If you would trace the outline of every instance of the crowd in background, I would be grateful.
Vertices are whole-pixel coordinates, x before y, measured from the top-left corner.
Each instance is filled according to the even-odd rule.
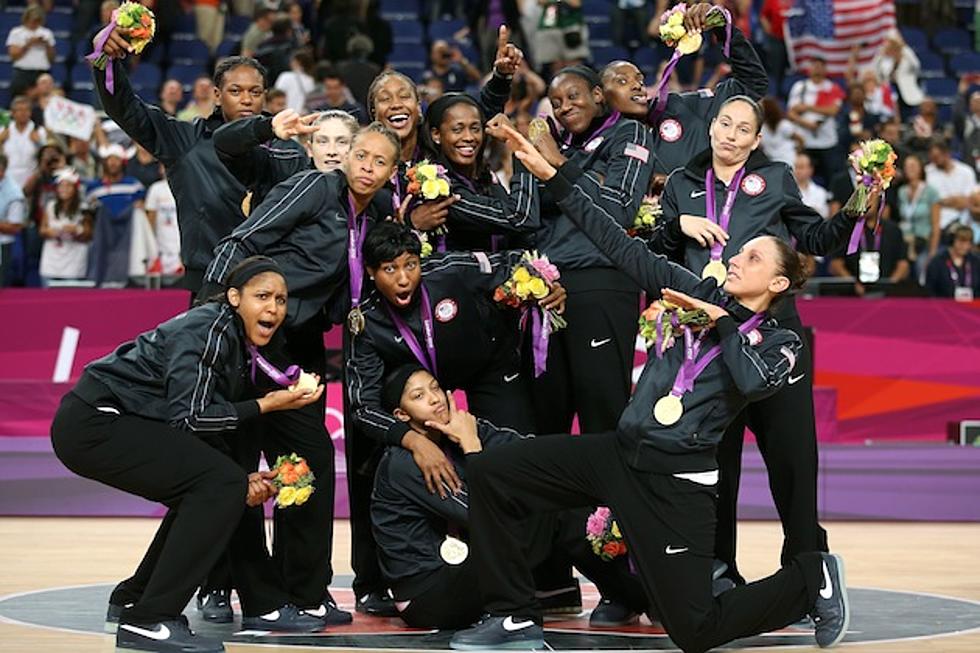
[[[130,57],[131,80],[139,93],[179,121],[206,118],[214,111],[215,92],[209,72],[219,58],[236,53],[256,57],[269,71],[266,112],[340,109],[367,123],[367,87],[383,68],[393,67],[412,76],[427,103],[447,92],[476,92],[490,69],[501,24],[527,54],[506,109],[522,130],[533,116],[551,112],[545,93],[551,73],[570,63],[590,63],[598,69],[612,58],[630,58],[645,72],[650,94],[670,52],[652,36],[659,14],[674,2],[634,0],[424,0],[384,3],[374,0],[271,1],[257,0],[146,1],[159,21],[157,37],[141,57]],[[107,287],[177,282],[182,272],[176,205],[160,165],[101,114],[85,56],[100,25],[108,22],[117,2],[47,0],[24,7],[6,6],[6,55],[0,65],[0,96],[3,100],[0,166],[0,286],[86,285]],[[898,15],[902,29],[890,34],[869,68],[850,66],[845,77],[830,78],[819,60],[805,70],[792,70],[783,38],[787,0],[718,0],[755,44],[769,68],[771,96],[765,98],[764,152],[792,167],[806,203],[828,218],[841,207],[853,190],[854,176],[845,163],[849,151],[864,138],[881,137],[900,154],[899,180],[889,189],[880,245],[882,277],[911,293],[944,295],[948,257],[970,270],[980,233],[980,70],[958,74],[954,95],[936,99],[923,93],[921,50],[904,41],[903,33],[930,34],[961,21],[952,0],[921,3],[921,12],[904,4]],[[710,89],[730,72],[717,45],[685,58],[670,83],[674,90]],[[854,257],[810,261],[816,277],[840,278],[848,293],[865,294]],[[86,130],[66,129],[59,95],[83,106]],[[511,159],[500,144],[488,149],[491,167],[506,179]],[[599,10],[610,19],[589,22]],[[980,277],[980,259],[972,267]]]

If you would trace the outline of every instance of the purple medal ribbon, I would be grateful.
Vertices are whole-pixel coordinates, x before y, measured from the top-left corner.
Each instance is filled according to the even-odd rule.
[[[97,37],[94,51],[85,57],[86,60],[93,63],[104,54],[104,48],[113,30],[118,13],[118,9],[113,11],[111,19],[107,26]],[[110,95],[114,95],[114,61],[110,58],[106,65],[105,71],[106,89]]]
[[[656,127],[666,108],[669,92],[667,83],[683,55],[675,46],[673,54],[665,67],[655,93],[655,102],[648,112],[647,124]],[[730,58],[732,31],[732,18],[729,11],[723,7],[716,6],[710,10],[706,16],[716,12],[721,12],[726,20],[726,37],[723,47],[724,57]]]
[[[713,169],[709,167],[705,175],[706,193],[706,216],[708,220],[717,224],[727,233],[731,217],[732,210],[745,172],[745,168],[740,168],[733,177],[728,187],[725,202],[720,216],[716,215],[715,177]],[[711,248],[711,260],[722,261],[723,245],[716,241]]]
[[[251,379],[254,385],[256,381],[256,367],[261,368],[266,375],[281,386],[287,387],[295,383],[299,380],[302,370],[300,366],[296,365],[290,365],[284,373],[273,365],[260,354],[257,347],[248,343],[247,348],[251,357]]]
[[[972,272],[971,265],[969,261],[964,260],[964,280],[965,282],[963,287],[972,288]],[[949,275],[955,287],[959,287],[959,275],[951,260],[947,259],[946,263],[949,271]]]
[[[348,223],[348,263],[350,278],[351,306],[356,309],[359,305],[362,291],[364,271],[362,260],[362,248],[366,233],[366,222],[367,218],[363,213],[358,216],[352,195],[348,191],[348,204],[349,208]]]
[[[663,322],[665,311],[661,311],[657,317],[656,323],[655,346],[655,354],[658,359],[662,359],[666,345],[664,334]],[[680,325],[676,312],[671,312],[671,325],[676,332]]]
[[[704,329],[695,341],[690,328],[684,326],[685,342],[685,359],[678,371],[670,394],[680,398],[686,393],[693,390],[696,379],[721,352],[721,347],[720,343],[714,346],[698,359],[698,354],[709,329]],[[758,327],[762,322],[764,318],[763,314],[755,314],[754,316],[739,326],[738,331],[744,334]]]
[[[422,325],[425,344],[425,351],[421,346],[418,340],[405,321],[388,303],[383,302],[391,319],[404,341],[421,365],[434,376],[438,377],[437,370],[436,350],[434,340],[434,320],[429,295],[423,282],[420,286],[421,295],[420,308],[422,319]]]
[[[866,223],[866,219],[863,215],[855,224],[851,234],[846,254],[851,255],[857,252],[861,242],[862,236]],[[884,196],[879,197],[879,204],[877,212],[877,220],[875,228],[876,240],[876,252],[880,247],[881,221],[883,216],[885,205]],[[869,175],[864,175],[857,181],[870,189],[873,184],[873,178]]]
[[[621,113],[618,111],[613,111],[606,119],[599,128],[598,128],[585,139],[583,140],[583,144],[592,141],[617,123],[621,117]],[[574,136],[569,130],[566,134],[563,140],[564,146],[570,146]]]

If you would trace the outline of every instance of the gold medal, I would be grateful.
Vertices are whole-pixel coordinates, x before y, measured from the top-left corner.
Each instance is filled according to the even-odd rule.
[[[440,555],[447,564],[455,566],[463,563],[468,558],[468,545],[464,542],[452,536],[447,536],[440,547]]]
[[[244,197],[241,203],[241,210],[245,217],[249,217],[251,210],[252,191],[248,191]]]
[[[348,328],[352,335],[356,336],[363,332],[365,327],[365,318],[363,313],[359,307],[354,307],[348,312],[347,321]]]
[[[528,140],[536,146],[539,139],[550,131],[547,121],[542,118],[535,118],[530,121],[528,129]]]
[[[715,279],[719,287],[724,285],[727,278],[727,269],[724,263],[719,260],[710,260],[705,266],[702,271],[701,279],[713,278]]]
[[[304,371],[301,374],[298,380],[294,384],[290,385],[288,389],[292,391],[299,390],[303,391],[303,394],[308,395],[313,393],[316,391],[318,384],[315,376]]]
[[[655,404],[653,413],[656,420],[661,424],[665,426],[669,426],[674,424],[680,419],[683,414],[684,408],[680,397],[673,394],[667,394],[659,399]]]
[[[697,32],[689,32],[679,40],[676,49],[683,55],[691,54],[698,51],[701,47],[703,40],[701,33]]]

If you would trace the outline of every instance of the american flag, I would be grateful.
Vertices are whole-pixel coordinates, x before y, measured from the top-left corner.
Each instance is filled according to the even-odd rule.
[[[888,31],[896,27],[894,0],[795,0],[791,9],[787,11],[786,36],[792,67],[797,70],[806,70],[810,59],[814,57],[823,57],[827,64],[827,75],[843,75],[846,71],[853,46],[858,45],[857,64],[859,68],[868,65],[883,42]]]

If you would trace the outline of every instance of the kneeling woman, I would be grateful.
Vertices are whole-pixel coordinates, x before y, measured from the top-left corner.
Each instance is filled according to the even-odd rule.
[[[530,570],[521,554],[522,522],[527,516],[598,503],[609,506],[616,515],[649,600],[659,614],[669,636],[686,653],[700,653],[734,639],[784,627],[809,613],[815,619],[817,644],[830,647],[842,639],[847,630],[848,607],[841,559],[815,550],[797,555],[775,575],[713,597],[711,584],[715,520],[716,450],[724,430],[749,401],[771,395],[785,384],[803,345],[797,335],[768,317],[771,304],[803,285],[800,257],[784,242],[769,235],[754,238],[729,260],[724,288],[650,252],[640,239],[632,239],[594,207],[592,200],[575,183],[574,166],[554,168],[517,132],[505,126],[516,154],[559,200],[562,210],[616,266],[654,298],[661,296],[682,307],[704,310],[711,322],[697,333],[687,330],[663,356],[649,357],[632,397],[614,432],[586,437],[557,436],[502,446],[469,462],[472,551],[482,571],[481,588],[489,618],[453,637],[452,648],[540,648],[543,642]]]
[[[120,614],[116,644],[146,650],[222,651],[221,643],[205,641],[192,633],[181,615],[199,581],[223,552],[247,505],[256,506],[275,494],[274,488],[259,473],[247,474],[231,456],[219,450],[228,446],[221,440],[261,413],[300,408],[317,401],[323,392],[322,384],[313,394],[278,389],[256,400],[250,398],[245,376],[250,354],[269,343],[286,316],[286,283],[276,263],[264,256],[244,260],[228,277],[228,289],[222,300],[210,302],[180,315],[120,346],[115,352],[88,365],[75,387],[64,397],[52,424],[52,443],[58,458],[74,473],[167,506],[169,510],[135,575],[117,588],[109,602],[117,607],[129,604]],[[275,602],[251,614],[262,614],[279,608],[301,622],[305,618],[293,608]],[[311,631],[321,622],[305,616]]]

